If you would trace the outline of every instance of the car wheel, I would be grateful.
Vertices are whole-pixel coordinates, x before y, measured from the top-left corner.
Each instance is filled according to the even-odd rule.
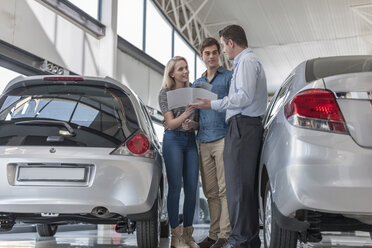
[[[297,233],[292,231],[285,230],[278,225],[276,221],[276,217],[273,213],[273,207],[271,187],[269,182],[267,182],[266,186],[264,202],[264,219],[263,223],[264,245],[265,248],[297,248]]]
[[[53,237],[57,231],[58,227],[58,225],[56,224],[37,224],[36,227],[37,233],[38,231],[39,236],[44,237]]]
[[[157,198],[151,210],[150,216],[148,219],[140,220],[136,221],[137,243],[139,248],[156,248],[159,246],[160,242],[161,219],[161,200],[160,189],[159,189]]]
[[[199,223],[209,223],[209,211],[207,201],[204,199],[200,199],[199,214]]]

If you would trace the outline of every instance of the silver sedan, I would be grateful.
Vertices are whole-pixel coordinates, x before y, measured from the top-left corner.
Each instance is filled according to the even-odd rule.
[[[42,236],[53,236],[59,224],[83,222],[101,224],[116,224],[116,231],[132,233],[137,230],[138,247],[158,247],[161,236],[169,236],[169,228],[166,214],[164,210],[167,188],[164,165],[160,147],[149,115],[145,106],[129,88],[111,79],[70,76],[35,76],[16,78],[8,84],[0,100],[0,231],[10,230],[15,223],[36,223],[38,232]]]
[[[320,242],[323,231],[372,231],[372,56],[342,56],[336,57],[318,58],[306,61],[297,66],[274,95],[264,118],[264,135],[259,166],[259,190],[261,215],[264,228],[264,244],[266,248],[295,248],[298,242]]]

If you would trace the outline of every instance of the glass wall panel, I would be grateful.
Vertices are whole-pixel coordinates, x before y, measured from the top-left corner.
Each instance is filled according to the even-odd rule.
[[[0,66],[0,73],[1,77],[0,82],[0,92],[1,94],[5,87],[8,83],[10,81],[16,77],[22,75],[18,73],[8,69]]]
[[[196,76],[197,78],[201,77],[202,74],[206,71],[206,67],[204,63],[200,57],[198,55],[197,58],[197,62],[196,69],[197,71]]]
[[[161,124],[157,122],[154,122],[153,120],[153,125],[157,136],[159,140],[159,142],[162,142],[163,140],[164,130],[164,126]]]
[[[117,29],[118,35],[137,47],[142,50],[143,28],[143,0],[118,0],[118,20]]]
[[[88,14],[94,18],[98,19],[98,0],[88,0],[90,1],[82,0],[69,0],[70,2]]]
[[[152,1],[147,0],[147,6],[146,29],[146,53],[148,54],[160,62],[165,65],[169,61],[171,57],[172,41],[172,28],[159,12],[158,10]]]
[[[195,53],[193,49],[186,43],[178,33],[176,33],[175,36],[175,50],[174,55],[176,56],[180,56],[185,57],[188,63],[188,65],[190,73],[189,77],[191,84],[195,79],[194,71],[195,72],[194,66],[195,62],[194,59]]]

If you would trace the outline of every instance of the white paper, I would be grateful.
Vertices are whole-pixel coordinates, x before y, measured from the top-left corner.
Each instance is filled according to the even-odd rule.
[[[198,102],[200,101],[196,100],[197,97],[210,99],[211,100],[216,100],[217,98],[217,94],[202,88],[193,88],[189,87],[187,88],[182,88],[174,90],[168,91],[167,93],[168,109],[172,109],[180,107],[186,106],[191,102]]]

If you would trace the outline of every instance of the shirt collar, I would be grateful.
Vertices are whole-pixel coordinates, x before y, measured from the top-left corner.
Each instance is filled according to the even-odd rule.
[[[238,64],[241,58],[242,56],[243,58],[243,55],[253,52],[252,51],[250,48],[247,48],[245,49],[238,54],[234,59],[234,63],[235,65]]]
[[[216,72],[220,73],[224,73],[224,72],[226,69],[221,65],[217,70]],[[202,77],[205,77],[206,79],[207,73],[207,69],[202,75]]]

